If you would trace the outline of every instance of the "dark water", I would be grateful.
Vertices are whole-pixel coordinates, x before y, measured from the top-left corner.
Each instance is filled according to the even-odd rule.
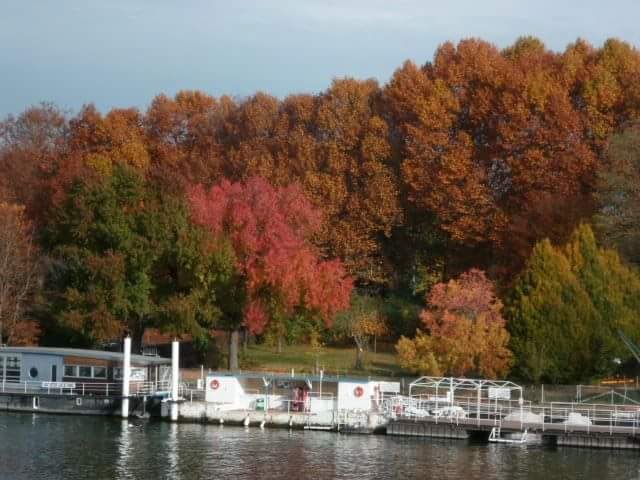
[[[285,478],[290,480],[343,478],[354,479],[416,478],[445,479],[639,479],[640,454],[635,452],[475,444],[465,442],[378,436],[349,436],[329,433],[230,427],[139,421],[123,422],[119,419],[84,417],[1,413],[0,418],[0,479],[216,479],[220,478],[257,479]]]

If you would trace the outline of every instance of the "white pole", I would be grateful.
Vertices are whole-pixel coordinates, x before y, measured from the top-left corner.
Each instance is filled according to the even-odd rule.
[[[523,391],[521,386],[520,389],[520,394],[518,402],[519,402],[520,410],[520,418],[521,428],[522,430],[523,418]]]
[[[131,339],[128,335],[124,340],[124,349],[122,389],[122,403],[121,412],[122,418],[127,418],[129,413],[129,395],[130,391],[131,355]]]
[[[450,385],[449,389],[450,393],[450,405],[453,405],[454,399],[454,394],[453,381],[453,377],[450,377],[449,382],[450,380]]]
[[[177,421],[178,417],[178,406],[177,402],[178,398],[179,372],[179,343],[176,339],[172,343],[172,379],[171,398],[170,417],[172,421]]]

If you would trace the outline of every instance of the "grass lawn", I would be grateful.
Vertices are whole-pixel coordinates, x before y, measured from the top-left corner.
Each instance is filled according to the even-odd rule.
[[[318,354],[318,365],[327,374],[366,376],[371,375],[389,377],[410,376],[410,374],[402,370],[398,364],[395,355],[391,353],[380,353],[366,352],[365,357],[365,370],[354,370],[354,366],[356,353],[354,348],[323,347]],[[274,347],[265,345],[249,345],[246,354],[241,354],[240,364],[242,369],[249,370],[257,370],[275,372],[290,372],[292,368],[301,373],[312,373],[316,365],[316,353],[309,345],[284,345],[282,353],[276,353]]]

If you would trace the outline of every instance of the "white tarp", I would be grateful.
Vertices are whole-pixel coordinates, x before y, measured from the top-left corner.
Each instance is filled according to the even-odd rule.
[[[511,396],[511,389],[507,388],[503,388],[489,387],[488,390],[488,399],[497,399],[510,400]]]
[[[397,394],[400,393],[400,383],[398,382],[378,381],[380,382],[376,382],[381,393],[395,393]]]

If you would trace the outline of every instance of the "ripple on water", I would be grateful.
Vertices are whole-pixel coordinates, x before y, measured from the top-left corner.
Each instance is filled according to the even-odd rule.
[[[252,479],[333,479],[412,479],[416,478],[459,479],[533,479],[547,480],[566,479],[639,479],[640,457],[638,452],[478,444],[459,441],[363,435],[339,435],[323,432],[312,432],[191,424],[174,424],[109,418],[0,413],[0,479],[24,480],[39,479],[180,479],[185,480],[223,478]]]

